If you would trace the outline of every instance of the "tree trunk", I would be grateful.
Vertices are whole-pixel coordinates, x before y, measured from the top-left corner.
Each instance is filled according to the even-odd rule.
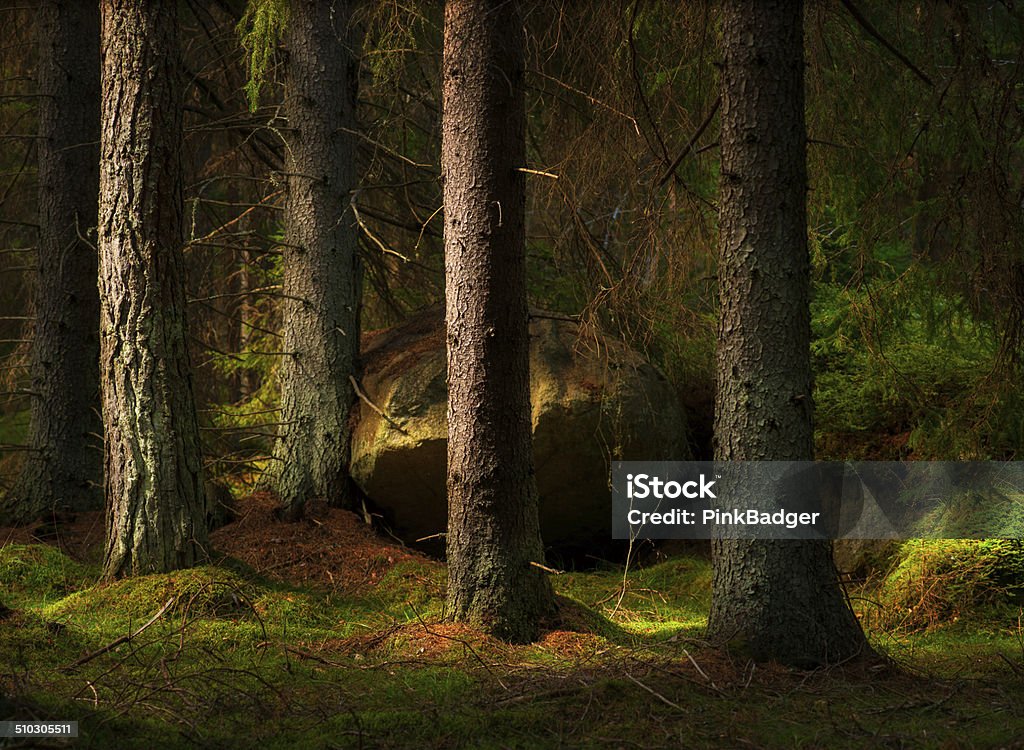
[[[286,243],[284,250],[284,356],[280,374],[284,425],[275,450],[276,486],[286,517],[299,517],[306,501],[317,496],[343,508],[352,504],[349,483],[350,437],[349,414],[355,397],[351,382],[359,349],[359,270],[353,214],[349,213],[350,193],[356,186],[353,139],[356,80],[347,43],[349,20],[348,2],[296,1],[292,4],[287,32],[286,109],[288,117]]]
[[[549,581],[531,562],[543,562],[532,454],[528,348],[528,317],[525,258],[525,175],[517,170],[525,165],[524,37],[518,3],[499,0],[450,0],[446,3],[443,74],[442,164],[444,182],[448,379],[448,616],[471,623],[507,640],[526,643],[538,635],[538,619],[554,609]]]
[[[101,376],[106,447],[107,544],[105,572],[108,577],[163,571],[189,566],[207,555],[206,513],[198,430],[187,341],[182,190],[182,111],[176,0],[102,0],[102,109],[99,238],[101,319]]]
[[[65,0],[48,0],[39,7],[39,83],[40,97],[38,157],[39,209],[39,244],[32,359],[30,453],[19,479],[4,503],[9,518],[27,522],[56,511],[101,509],[102,451],[99,388],[99,301],[96,283],[97,259],[95,247],[86,239],[96,228],[98,183],[100,82],[99,77],[99,12],[97,4]]]
[[[807,244],[802,2],[798,0],[726,0],[722,14],[722,64],[720,256],[718,274],[721,309],[718,336],[715,454],[718,460],[809,460],[813,458],[809,313],[810,265]],[[718,539],[713,544],[713,597],[708,629],[710,637],[743,648],[756,659],[773,659],[800,666],[814,666],[846,659],[867,648],[864,636],[837,580],[829,542]]]

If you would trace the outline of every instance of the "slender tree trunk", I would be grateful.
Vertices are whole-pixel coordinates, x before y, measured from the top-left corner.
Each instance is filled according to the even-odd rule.
[[[448,378],[448,610],[452,619],[469,622],[507,640],[526,643],[538,635],[538,619],[553,610],[553,596],[547,579],[531,562],[543,562],[532,454],[528,348],[528,315],[525,260],[525,175],[517,170],[525,165],[524,37],[518,3],[501,0],[450,0],[446,3],[443,74],[442,166],[444,183]]]
[[[99,349],[99,301],[96,283],[97,254],[87,237],[95,232],[98,188],[100,83],[99,78],[99,12],[97,4],[67,0],[48,0],[39,6],[39,81],[40,97],[38,157],[39,165],[39,244],[32,357],[32,388],[30,442],[32,449],[17,483],[4,502],[8,517],[26,522],[55,511],[101,509],[102,453],[98,367]]]
[[[317,497],[344,508],[351,504],[349,477],[350,445],[349,415],[355,395],[349,378],[354,376],[359,344],[359,271],[354,216],[349,212],[350,193],[356,186],[353,137],[356,82],[348,46],[349,7],[347,1],[295,0],[291,5],[287,37],[286,111],[288,117],[286,243],[284,250],[284,349],[291,354],[283,359],[281,375],[284,426],[276,448],[277,490],[287,517],[297,518],[307,500]]]
[[[182,111],[176,0],[102,0],[102,109],[99,237],[101,320],[101,376],[106,447],[107,548],[104,572],[110,577],[162,571],[189,566],[206,556],[206,512],[197,421],[187,340],[182,189]]]
[[[715,455],[718,460],[808,460],[813,458],[809,311],[810,267],[807,244],[802,2],[798,0],[725,0],[722,11],[722,64],[720,257],[718,273],[721,308],[718,337]],[[861,629],[837,580],[829,542],[722,540],[713,542],[713,597],[708,629],[710,637],[744,647],[754,658],[773,659],[801,666],[813,666],[843,660],[867,648]]]

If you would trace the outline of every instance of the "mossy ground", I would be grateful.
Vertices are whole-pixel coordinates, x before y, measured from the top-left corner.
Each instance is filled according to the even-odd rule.
[[[893,656],[893,665],[846,665],[810,674],[732,659],[700,642],[709,602],[710,568],[704,559],[676,558],[641,569],[571,572],[553,578],[564,613],[534,646],[509,646],[465,628],[440,623],[444,566],[415,556],[399,560],[365,587],[298,584],[264,575],[232,558],[192,570],[100,584],[96,564],[77,562],[51,546],[8,544],[0,549],[0,592],[12,612],[0,621],[0,680],[1,718],[34,716],[79,720],[82,735],[74,747],[181,748],[674,747],[1024,747],[1024,642],[1015,617],[971,625],[966,618],[917,631],[871,632],[875,646]],[[135,638],[97,656],[99,649],[145,623],[170,600],[164,615]]]
[[[875,606],[863,615],[879,627],[891,631],[919,631],[947,628],[963,621],[971,632],[984,632],[1019,620],[1024,610],[1024,543],[1015,539],[946,539],[942,540],[910,540],[901,544],[887,574],[874,588]]]

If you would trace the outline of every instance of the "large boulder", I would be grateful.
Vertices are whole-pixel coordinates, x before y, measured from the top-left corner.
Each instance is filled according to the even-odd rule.
[[[583,336],[576,322],[535,312],[530,323],[531,396],[534,451],[542,533],[547,546],[562,550],[605,549],[611,540],[610,461],[615,460],[683,460],[689,457],[685,420],[674,391],[662,373],[621,341]],[[357,421],[353,433],[351,470],[355,480],[388,518],[396,534],[409,541],[446,531],[446,363],[443,312],[432,308],[397,327],[366,335],[363,344],[364,369],[361,384],[365,396],[356,407]]]

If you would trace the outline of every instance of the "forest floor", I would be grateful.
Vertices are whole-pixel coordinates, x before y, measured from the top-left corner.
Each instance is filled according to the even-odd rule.
[[[99,514],[84,514],[62,528],[0,529],[0,650],[0,718],[79,720],[80,738],[33,746],[109,748],[318,748],[767,747],[1024,748],[1024,642],[1019,622],[949,625],[916,632],[868,631],[873,644],[889,661],[806,672],[750,662],[712,649],[701,640],[709,603],[710,569],[705,559],[681,557],[626,571],[618,567],[552,576],[562,607],[561,619],[532,646],[509,646],[467,628],[441,623],[445,566],[379,536],[352,514],[320,507],[298,525],[274,521],[269,498],[256,497],[243,504],[244,517],[213,534],[216,563],[187,571],[98,584],[104,522]]]

